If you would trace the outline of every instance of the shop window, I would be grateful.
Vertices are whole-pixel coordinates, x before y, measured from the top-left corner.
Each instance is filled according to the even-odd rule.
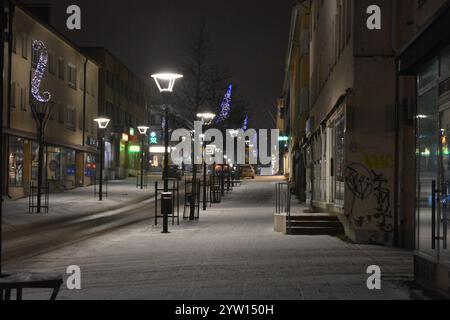
[[[425,91],[429,90],[429,88],[435,85],[436,85],[439,74],[439,64],[437,59],[436,59],[431,62],[425,66],[419,74],[418,79],[418,86],[419,94],[421,94]]]
[[[37,181],[38,177],[38,159],[39,147],[38,143],[34,142],[32,142],[32,150],[31,157],[32,157],[31,164],[31,178],[33,181]],[[45,159],[44,162],[45,164]]]
[[[112,146],[110,142],[106,141],[105,142],[105,149],[104,160],[105,168],[110,169],[112,168],[112,158],[113,160],[112,151]]]
[[[17,187],[23,187],[24,159],[24,143],[23,139],[14,137],[10,137],[9,169],[9,186],[14,188]]]
[[[443,77],[449,77],[450,75],[450,46],[449,46],[441,53],[440,64],[440,76]]]
[[[48,180],[53,181],[74,181],[76,172],[75,159],[75,151],[70,149],[54,147],[47,147],[47,174]]]
[[[96,156],[93,154],[86,154],[86,158],[85,171],[84,173],[85,177],[95,178],[96,168]]]

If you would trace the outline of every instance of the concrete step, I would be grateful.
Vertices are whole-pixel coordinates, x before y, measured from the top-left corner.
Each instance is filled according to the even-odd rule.
[[[325,235],[336,236],[345,234],[344,228],[328,227],[288,227],[287,230],[287,234],[292,235],[305,235],[314,236]]]
[[[328,214],[314,214],[293,215],[290,219],[290,224],[287,220],[287,234],[294,235],[309,235],[313,236],[318,235],[325,235],[336,236],[346,234],[343,227],[337,216]]]
[[[338,228],[342,228],[342,224],[337,220],[338,221],[326,220],[308,220],[302,221],[298,220],[296,221],[291,221],[291,223],[287,222],[287,226],[296,227],[317,227],[334,228],[332,227]]]
[[[339,221],[339,218],[338,220],[337,216],[326,214],[307,214],[303,215],[291,215],[290,219],[292,220],[290,221]]]

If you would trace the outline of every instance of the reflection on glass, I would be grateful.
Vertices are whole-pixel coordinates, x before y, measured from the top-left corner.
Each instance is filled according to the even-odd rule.
[[[418,201],[417,205],[418,215],[418,249],[423,253],[433,254],[432,245],[432,239],[431,220],[432,214],[431,210],[432,198],[432,182],[437,180],[438,144],[437,115],[437,88],[434,88],[418,98],[418,105],[417,134],[417,185]]]

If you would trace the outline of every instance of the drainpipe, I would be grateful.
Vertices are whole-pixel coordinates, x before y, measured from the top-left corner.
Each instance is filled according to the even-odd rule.
[[[7,40],[8,42],[8,60],[7,83],[7,128],[11,128],[11,103],[12,97],[11,92],[12,70],[12,47],[14,34],[13,33],[13,21],[15,8],[14,4],[10,1],[8,1],[9,13],[9,20]],[[2,145],[5,141],[5,145],[4,155],[2,155],[4,163],[1,168],[4,172],[8,172],[8,166],[9,160],[7,157],[10,151],[9,139],[4,139],[6,140],[0,142]],[[9,196],[9,179],[4,179],[7,181],[1,181],[0,183],[4,184],[5,188],[4,193]],[[1,124],[3,127],[3,120]]]
[[[7,41],[8,41],[8,57],[9,55],[8,64],[8,80],[7,103],[7,124],[8,128],[11,128],[11,98],[12,100],[11,92],[12,70],[12,58],[13,50],[12,52],[13,37],[15,36],[12,29],[13,27],[13,20],[15,8],[14,4],[12,4],[9,0],[9,21]]]
[[[399,141],[400,135],[400,101],[399,103],[400,95],[400,85],[399,70],[397,62],[395,61],[396,74],[395,79],[395,154],[394,183],[395,192],[394,193],[394,234],[393,245],[396,247],[400,246],[399,227],[400,208],[399,197],[400,191],[401,193],[399,176],[400,170],[400,145]],[[391,46],[395,56],[398,51],[397,44],[397,31],[396,20],[398,9],[398,0],[391,0],[392,7],[391,26]]]
[[[82,139],[82,146],[85,147],[86,145],[86,113],[87,107],[86,107],[87,87],[87,82],[86,84],[87,76],[87,66],[89,59],[86,57],[84,65],[84,71],[83,80],[84,84],[83,93],[83,126]],[[85,179],[85,175],[83,172],[82,179],[82,184],[84,187]],[[84,166],[85,162],[86,157],[84,157],[83,160],[83,164]]]

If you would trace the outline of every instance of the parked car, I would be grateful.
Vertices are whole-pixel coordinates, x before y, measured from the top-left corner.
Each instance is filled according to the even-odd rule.
[[[240,168],[240,174],[241,178],[248,178],[255,179],[256,174],[254,169],[253,166],[249,165],[241,165]]]

